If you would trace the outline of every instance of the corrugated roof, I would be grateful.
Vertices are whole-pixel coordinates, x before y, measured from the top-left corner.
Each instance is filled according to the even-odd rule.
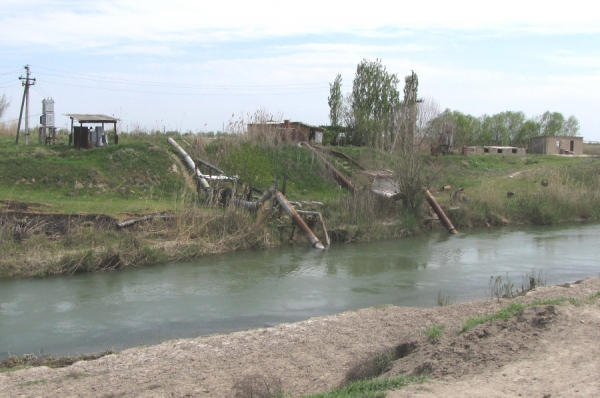
[[[121,120],[116,118],[109,116],[101,114],[64,114],[67,116],[74,120],[75,120],[81,123],[114,123]]]

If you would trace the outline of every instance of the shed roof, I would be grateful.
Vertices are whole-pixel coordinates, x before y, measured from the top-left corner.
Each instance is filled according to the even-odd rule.
[[[116,118],[109,116],[101,114],[64,114],[67,116],[74,120],[75,120],[81,123],[115,123],[121,120]]]

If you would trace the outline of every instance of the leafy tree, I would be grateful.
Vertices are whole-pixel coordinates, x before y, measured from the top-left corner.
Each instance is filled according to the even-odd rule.
[[[540,132],[542,136],[555,136],[560,135],[564,125],[565,121],[564,117],[561,113],[557,112],[551,112],[547,111],[538,118],[541,128]]]
[[[396,75],[389,73],[378,58],[374,63],[364,59],[357,66],[356,74],[353,83],[351,106],[354,132],[352,136],[353,145],[367,145],[378,148],[384,148],[389,146],[395,133],[395,115],[400,103],[399,94],[397,87],[399,81]]]
[[[10,100],[7,99],[5,94],[3,94],[0,98],[0,117],[1,119],[3,115],[10,105]]]
[[[578,120],[573,116],[569,116],[569,118],[568,118],[563,126],[562,135],[567,136],[574,136],[578,135],[580,127],[579,124]]]
[[[330,108],[330,112],[329,116],[331,125],[336,126],[340,125],[343,115],[343,97],[341,91],[341,87],[342,79],[341,74],[338,74],[335,79],[333,84],[330,84],[330,95],[328,98],[328,103]]]
[[[524,147],[529,146],[529,142],[530,138],[536,137],[540,135],[540,126],[538,122],[533,119],[527,119],[521,126],[516,136],[513,138],[512,145],[520,147]]]

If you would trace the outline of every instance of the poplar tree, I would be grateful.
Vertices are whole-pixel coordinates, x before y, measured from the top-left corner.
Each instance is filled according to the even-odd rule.
[[[338,74],[332,84],[330,82],[330,95],[328,98],[328,102],[330,109],[329,117],[331,126],[339,126],[342,120],[343,112],[343,97],[341,92],[341,88],[342,80],[341,74]]]
[[[352,141],[354,145],[366,145],[381,149],[387,148],[391,143],[395,130],[394,118],[400,104],[400,97],[397,87],[399,80],[395,74],[389,73],[378,58],[374,62],[364,59],[358,64],[353,84],[351,106],[354,121]]]

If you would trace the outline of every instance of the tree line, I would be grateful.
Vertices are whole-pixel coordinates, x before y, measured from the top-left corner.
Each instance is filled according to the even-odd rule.
[[[507,111],[492,115],[485,115],[478,117],[447,109],[429,122],[440,130],[440,126],[448,126],[452,129],[455,146],[492,145],[505,146],[528,147],[530,138],[541,136],[576,136],[579,132],[579,123],[575,116],[570,116],[566,118],[559,112],[553,112],[547,111],[541,115],[529,118],[521,111]]]
[[[538,136],[576,136],[579,132],[579,123],[575,116],[564,117],[560,112],[546,112],[541,115],[528,118],[522,111],[507,111],[492,115],[485,115],[477,117],[448,109],[441,111],[435,99],[418,99],[418,75],[413,72],[404,78],[403,96],[398,89],[400,78],[395,74],[388,72],[380,60],[370,61],[363,59],[357,66],[355,77],[352,83],[352,91],[345,95],[342,94],[342,77],[338,74],[330,87],[330,95],[328,101],[330,112],[329,117],[331,125],[336,131],[344,130],[346,143],[358,146],[369,146],[384,150],[406,149],[406,141],[410,141],[412,146],[416,140],[422,143],[428,140],[432,144],[437,143],[440,135],[451,133],[455,147],[481,145],[515,146],[520,147],[528,146],[530,138]]]

